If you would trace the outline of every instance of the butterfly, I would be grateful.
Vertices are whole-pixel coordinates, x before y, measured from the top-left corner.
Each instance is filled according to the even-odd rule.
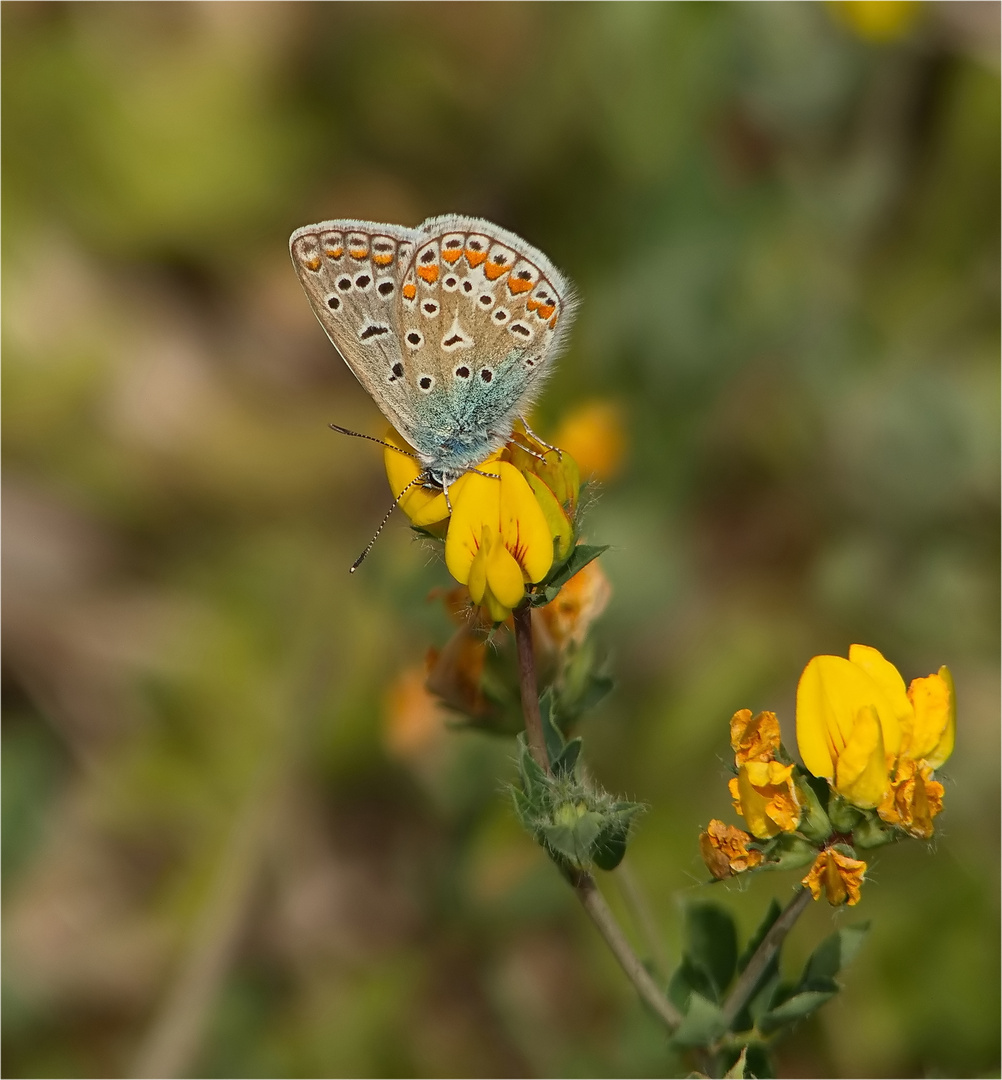
[[[537,394],[569,329],[575,306],[571,285],[542,252],[507,230],[479,218],[447,215],[428,219],[415,229],[357,220],[334,220],[298,228],[290,238],[290,255],[316,317],[345,362],[389,422],[409,444],[422,467],[422,483],[448,491],[448,486],[510,440],[515,419],[522,418]]]

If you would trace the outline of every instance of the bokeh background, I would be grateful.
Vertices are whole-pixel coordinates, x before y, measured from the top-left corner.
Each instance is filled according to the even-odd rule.
[[[11,1076],[663,1076],[680,1067],[551,866],[515,824],[502,787],[512,776],[512,743],[401,712],[401,681],[452,628],[428,593],[448,577],[397,517],[358,574],[345,572],[389,503],[378,450],[328,431],[330,421],[379,435],[384,423],[318,328],[290,265],[286,238],[296,226],[337,216],[413,224],[442,211],[482,215],[527,237],[577,282],[582,304],[570,345],[535,417],[544,437],[601,401],[608,435],[587,536],[614,546],[602,560],[614,594],[596,633],[619,687],[585,725],[587,760],[604,786],[649,804],[629,857],[671,961],[686,901],[713,897],[736,911],[745,934],[797,878],[760,875],[747,888],[705,887],[696,834],[713,815],[734,821],[725,787],[729,715],[740,707],[777,709],[791,739],[796,678],[810,655],[875,644],[911,679],[950,664],[959,690],[959,730],[936,840],[876,852],[860,907],[849,913],[814,904],[790,942],[791,969],[831,928],[872,919],[873,932],[838,998],[782,1047],[780,1073],[799,1076],[998,1076],[999,1061],[999,9],[995,3],[913,4],[56,4],[2,5],[4,722],[3,726],[4,1074]]]

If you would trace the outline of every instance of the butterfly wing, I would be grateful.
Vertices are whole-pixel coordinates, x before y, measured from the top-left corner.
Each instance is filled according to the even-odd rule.
[[[386,417],[408,441],[419,424],[413,412],[414,398],[408,387],[401,355],[401,282],[420,234],[405,227],[353,220],[333,220],[299,228],[290,237],[290,252],[298,275],[319,323],[360,383]]]
[[[541,252],[514,234],[481,219],[450,215],[427,220],[419,228],[409,266],[404,269],[400,293],[403,360],[406,380],[426,399],[419,451],[434,456],[437,467],[459,472],[479,462],[509,439],[514,419],[527,409],[541,386],[571,322],[575,302],[569,283]]]
[[[479,462],[509,439],[513,422],[532,402],[570,325],[575,301],[568,282],[542,253],[511,232],[480,219],[452,215],[426,220],[417,230],[352,220],[331,221],[298,229],[289,240],[293,262],[316,315],[336,348],[380,409],[437,477],[455,476]]]

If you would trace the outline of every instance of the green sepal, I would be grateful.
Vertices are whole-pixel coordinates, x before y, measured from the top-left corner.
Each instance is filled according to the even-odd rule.
[[[611,813],[606,815],[606,824],[596,839],[592,852],[593,861],[601,870],[610,871],[617,867],[625,855],[630,831],[634,817],[644,811],[642,804],[620,801],[613,806]]]
[[[802,807],[802,815],[796,831],[808,840],[818,844],[823,843],[831,834],[833,830],[832,824],[814,787],[802,773],[795,780],[796,791]],[[825,783],[825,791],[829,790]]]
[[[710,1046],[726,1033],[727,1027],[721,1008],[716,1004],[694,990],[690,995],[688,1009],[682,1022],[671,1037],[671,1042],[678,1047],[689,1048]]]
[[[555,774],[573,776],[582,746],[582,740],[580,736],[568,741],[552,763],[552,769]]]
[[[813,861],[816,856],[816,847],[795,833],[781,833],[762,848],[766,860],[762,865],[762,869],[779,870],[797,869]]]
[[[775,1080],[776,1072],[767,1050],[762,1043],[753,1043],[745,1047],[746,1055],[746,1077],[758,1080]]]
[[[737,1059],[723,1075],[724,1080],[745,1080],[746,1076],[747,1056],[747,1046],[741,1048],[740,1054]]]
[[[894,842],[900,838],[901,830],[882,821],[874,811],[865,815],[862,820],[853,830],[852,834],[853,846],[864,850],[868,850]]]
[[[849,803],[836,794],[830,799],[828,807],[828,816],[835,830],[841,833],[850,834],[863,819],[863,811]]]
[[[539,706],[545,745],[548,759],[552,767],[554,762],[560,757],[565,745],[565,739],[563,733],[557,723],[554,706],[554,695],[552,687],[546,689],[539,699]]]

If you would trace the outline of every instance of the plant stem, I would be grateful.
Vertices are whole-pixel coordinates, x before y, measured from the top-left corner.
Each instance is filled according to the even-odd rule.
[[[583,870],[573,873],[571,884],[581,904],[597,928],[641,998],[671,1031],[682,1023],[682,1016],[661,990],[632,948],[591,874]],[[550,774],[550,765],[544,738],[539,704],[531,626],[531,608],[527,606],[514,612],[514,620],[522,703],[528,745],[535,760],[546,773]]]
[[[806,907],[811,898],[811,891],[801,886],[770,928],[737,981],[722,1008],[723,1016],[729,1028],[755,991],[760,980],[766,969],[778,952],[786,936]]]
[[[528,745],[534,759],[547,774],[551,771],[540,714],[531,625],[531,607],[526,605],[513,612],[523,713]]]

